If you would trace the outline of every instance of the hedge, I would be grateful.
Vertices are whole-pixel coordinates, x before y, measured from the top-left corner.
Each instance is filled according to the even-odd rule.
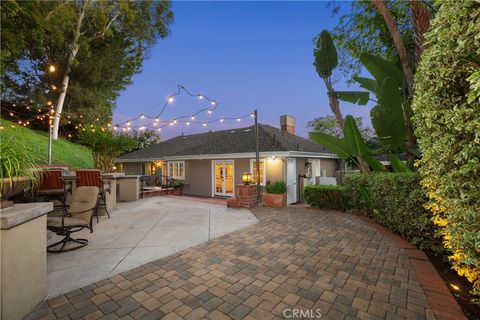
[[[466,277],[473,285],[473,293],[480,296],[480,73],[480,1],[440,1],[441,5],[426,36],[427,45],[422,57],[415,76],[415,95],[412,106],[415,131],[422,154],[419,170],[422,176],[422,184],[428,190],[429,202],[428,207],[433,216],[434,223],[439,227],[444,245],[450,252],[449,258],[458,274]]]
[[[345,188],[341,186],[319,185],[307,185],[304,189],[304,198],[305,202],[313,207],[325,209],[343,210],[347,209],[347,203],[344,196]]]

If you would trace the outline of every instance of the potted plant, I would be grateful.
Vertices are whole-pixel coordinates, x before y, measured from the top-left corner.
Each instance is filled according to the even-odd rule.
[[[38,180],[39,176],[39,172],[35,167],[38,161],[36,157],[32,155],[29,149],[25,146],[17,141],[13,142],[13,139],[3,140],[0,143],[0,200],[1,208],[5,208],[13,206],[13,202],[7,200],[22,192],[30,183],[35,184]]]
[[[263,200],[263,205],[267,207],[285,207],[287,204],[287,187],[285,182],[280,180],[273,183],[267,182],[265,191],[262,196]]]

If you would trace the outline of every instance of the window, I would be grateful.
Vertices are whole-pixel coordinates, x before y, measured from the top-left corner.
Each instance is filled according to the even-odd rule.
[[[184,179],[185,177],[185,162],[183,161],[170,161],[167,166],[168,172],[168,176],[173,178],[176,179]]]
[[[261,185],[265,185],[266,177],[266,164],[264,160],[262,158],[260,161],[260,183]],[[256,161],[255,159],[251,159],[250,162],[250,172],[252,175],[252,180],[256,182],[257,180],[257,176]]]

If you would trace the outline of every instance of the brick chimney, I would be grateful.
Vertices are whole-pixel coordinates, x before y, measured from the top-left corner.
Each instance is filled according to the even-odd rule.
[[[296,121],[295,117],[288,115],[284,115],[280,116],[280,123],[281,129],[283,132],[287,132],[291,134],[295,134],[295,131]]]

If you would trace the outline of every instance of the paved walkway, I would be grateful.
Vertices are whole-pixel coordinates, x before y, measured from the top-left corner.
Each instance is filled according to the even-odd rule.
[[[319,311],[324,319],[431,319],[435,318],[404,250],[360,218],[349,214],[316,210],[299,207],[290,207],[286,209],[255,209],[259,223],[181,252],[54,298],[40,305],[30,318],[52,319],[56,318],[117,319],[161,319],[266,319],[291,317],[294,310],[303,311],[303,317],[298,313],[296,318],[308,318],[305,312],[314,317]]]
[[[110,218],[101,217],[100,223],[95,224],[93,233],[86,229],[73,236],[77,238],[88,238],[89,244],[84,248],[59,254],[48,254],[48,297],[53,297],[77,289],[106,278],[167,256],[218,237],[233,231],[241,229],[258,221],[248,209],[236,210],[227,208],[225,203],[221,204],[185,198],[154,197],[132,202],[118,203]],[[56,242],[62,238],[52,233],[48,243]]]

